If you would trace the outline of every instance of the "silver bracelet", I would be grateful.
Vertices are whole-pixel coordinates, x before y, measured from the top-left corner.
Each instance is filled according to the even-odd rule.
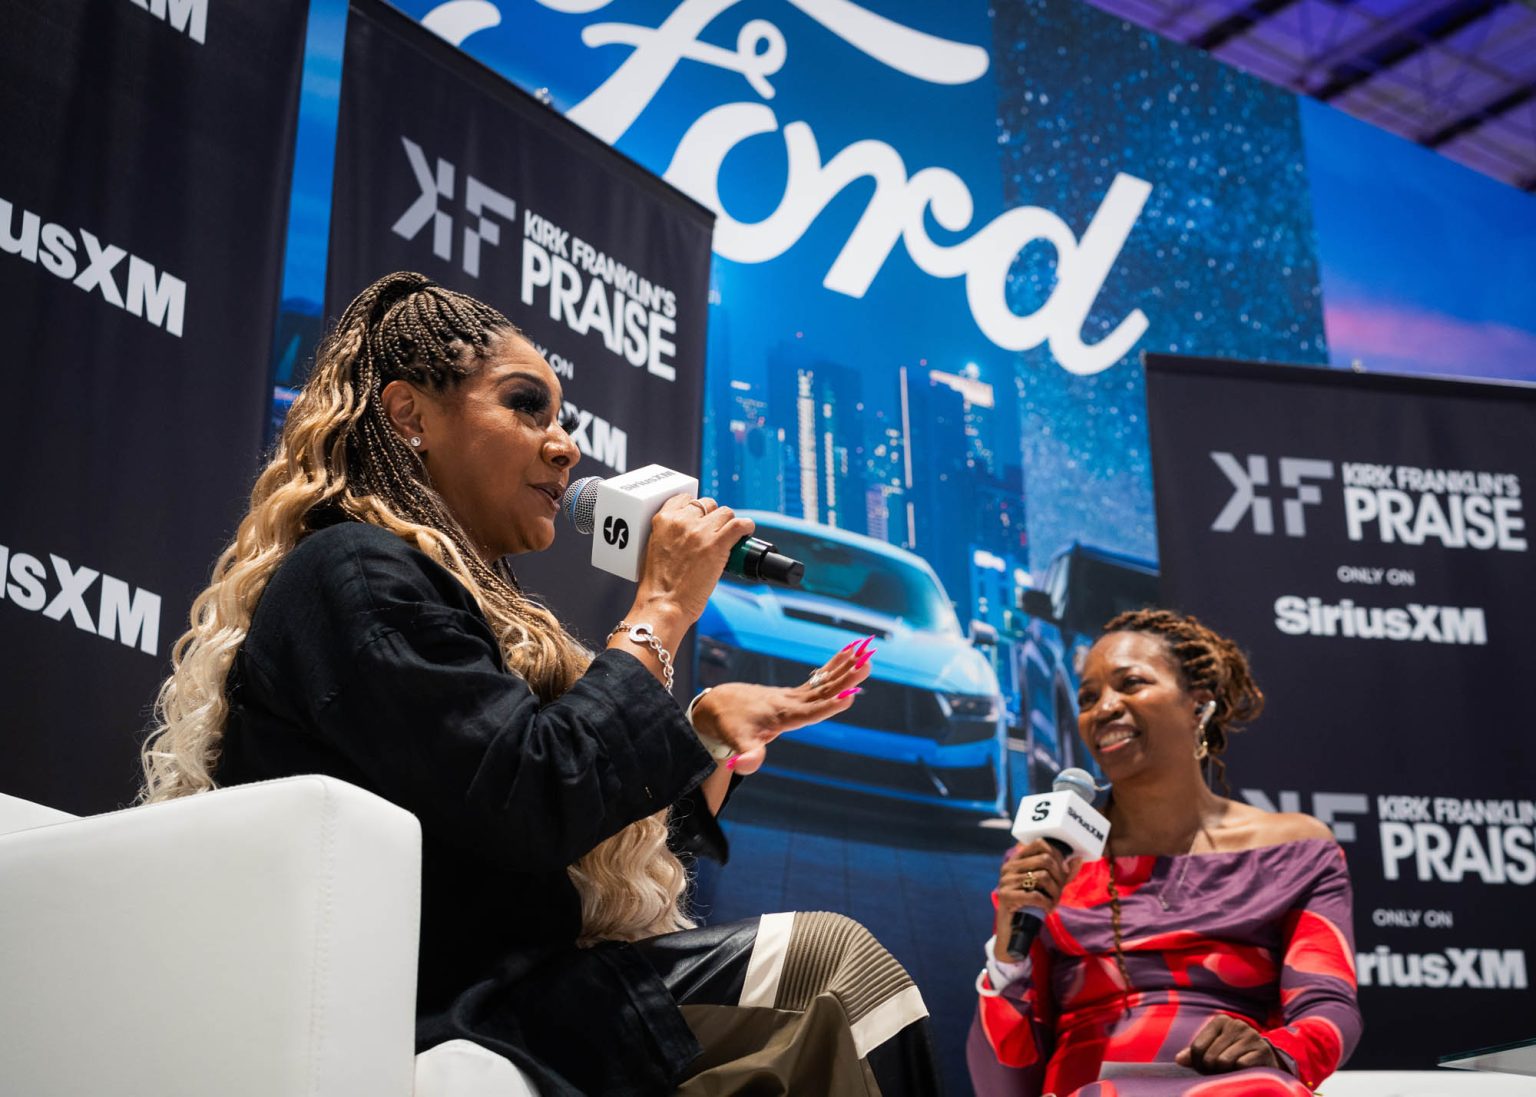
[[[607,636],[605,643],[609,642],[620,632],[626,630],[628,639],[637,644],[648,648],[654,652],[663,670],[663,686],[668,692],[672,691],[675,676],[672,655],[662,644],[655,634],[652,626],[647,622],[642,622],[631,625],[625,621],[620,621]]]
[[[685,710],[685,717],[701,744],[715,761],[724,761],[736,752],[730,745],[714,737],[701,732],[693,723],[693,716],[695,707],[702,698],[708,693],[712,687],[707,687],[694,697]]]

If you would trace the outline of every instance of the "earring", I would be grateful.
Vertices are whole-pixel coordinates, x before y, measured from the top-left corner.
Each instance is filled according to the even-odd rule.
[[[418,436],[412,436],[409,441],[411,446],[419,449],[422,439]]]
[[[1209,756],[1209,745],[1206,735],[1206,728],[1216,709],[1216,702],[1209,701],[1202,706],[1200,718],[1197,730],[1197,744],[1194,754],[1196,760],[1203,761]]]

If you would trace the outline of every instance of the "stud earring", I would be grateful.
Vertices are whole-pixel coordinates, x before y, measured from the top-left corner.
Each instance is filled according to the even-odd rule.
[[[410,438],[410,445],[414,448],[420,448],[422,439],[418,436],[414,436]]]

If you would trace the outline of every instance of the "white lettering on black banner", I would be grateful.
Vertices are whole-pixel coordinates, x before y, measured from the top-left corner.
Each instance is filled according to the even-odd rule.
[[[533,211],[524,212],[524,244],[521,286],[521,303],[531,307],[543,289],[550,317],[581,336],[596,331],[611,352],[665,380],[675,382],[676,370],[671,357],[677,352],[672,338],[676,331],[676,297],[673,291],[654,282]]]
[[[1451,644],[1484,645],[1488,643],[1486,616],[1483,608],[1424,605],[1416,603],[1390,607],[1357,605],[1351,598],[1328,604],[1316,596],[1282,595],[1274,603],[1275,627],[1285,634]]]
[[[131,3],[170,25],[174,29],[183,33],[192,40],[200,44],[205,43],[208,0],[130,0]]]
[[[54,276],[67,280],[86,293],[97,292],[103,300],[178,337],[182,335],[187,283],[167,272],[157,272],[153,265],[119,247],[102,243],[96,235],[83,228],[78,230],[78,238],[62,225],[43,221],[38,213],[17,209],[6,199],[0,199],[0,250],[38,264]],[[116,272],[125,258],[129,261],[124,287],[120,289]]]
[[[570,432],[570,436],[583,454],[619,472],[627,471],[627,432],[588,411],[583,411],[568,401],[563,404],[563,413],[575,419],[575,425]]]
[[[406,240],[413,240],[430,221],[433,225],[433,252],[439,258],[450,262],[453,254],[452,230],[453,220],[450,214],[438,208],[439,198],[452,200],[455,196],[456,167],[440,157],[430,165],[421,146],[402,135],[401,140],[420,192],[416,199],[392,226],[392,231]],[[462,268],[473,277],[479,277],[482,244],[499,245],[501,226],[491,215],[510,223],[516,219],[516,201],[470,175],[465,183],[464,210],[474,222],[463,229]]]
[[[1339,465],[1345,531],[1349,540],[1420,546],[1434,542],[1443,547],[1524,552],[1528,549],[1519,477],[1510,473],[1345,461]],[[1230,452],[1210,451],[1209,457],[1225,476],[1234,490],[1211,524],[1212,531],[1229,533],[1248,523],[1256,535],[1276,533],[1270,459],[1259,453],[1240,459]],[[1286,456],[1277,461],[1284,533],[1291,537],[1306,537],[1306,508],[1324,503],[1322,484],[1336,478],[1334,461]]]
[[[57,554],[49,554],[56,591],[50,599],[48,589],[49,568],[39,557],[23,552],[12,552],[8,546],[0,545],[0,600],[8,600],[20,609],[41,613],[48,618],[59,622],[67,615],[77,628],[140,650],[149,655],[157,655],[161,602],[161,596],[85,566],[75,567]],[[94,618],[86,594],[99,578]]]
[[[1502,949],[1449,948],[1442,952],[1420,953],[1398,953],[1380,945],[1375,950],[1356,954],[1359,986],[1489,989],[1525,990],[1528,985],[1526,958],[1523,949]]]

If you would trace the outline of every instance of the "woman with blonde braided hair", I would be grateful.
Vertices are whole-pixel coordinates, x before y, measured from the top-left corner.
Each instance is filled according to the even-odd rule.
[[[1230,735],[1261,714],[1264,698],[1239,647],[1196,620],[1164,609],[1122,613],[1109,621],[1083,663],[1078,700],[1080,738],[1113,788],[1104,811],[1110,823],[1109,841],[1100,861],[1065,860],[1042,840],[1013,849],[1004,861],[995,893],[996,935],[988,944],[967,1056],[980,1097],[1194,1097],[1305,1097],[1345,1060],[1359,1038],[1349,879],[1342,851],[1325,825],[1308,815],[1267,812],[1212,792],[1207,776],[1220,772]],[[1027,907],[1044,914],[1043,928],[1024,957],[1006,950],[1013,913]]]
[[[654,521],[635,598],[595,656],[517,584],[506,558],[552,545],[556,511],[579,453],[565,427],[561,382],[537,350],[496,309],[409,272],[373,283],[346,308],[291,408],[274,455],[255,481],[250,508],[193,607],[191,629],[178,641],[144,756],[144,800],[159,801],[221,786],[315,772],[347,780],[411,810],[423,824],[422,919],[418,995],[418,1050],[462,1039],[517,1063],[545,1095],[731,1092],[739,1074],[781,1079],[786,1091],[866,1094],[873,1078],[890,1092],[934,1091],[925,1009],[909,977],[861,926],[837,915],[778,915],[697,929],[684,907],[687,873],[677,851],[723,859],[726,843],[715,817],[733,782],[756,768],[775,736],[847,710],[871,668],[863,646],[836,653],[801,687],[725,683],[695,698],[686,713],[670,695],[672,654],[703,611],[730,551],[753,523],[708,499],[670,499]]]

